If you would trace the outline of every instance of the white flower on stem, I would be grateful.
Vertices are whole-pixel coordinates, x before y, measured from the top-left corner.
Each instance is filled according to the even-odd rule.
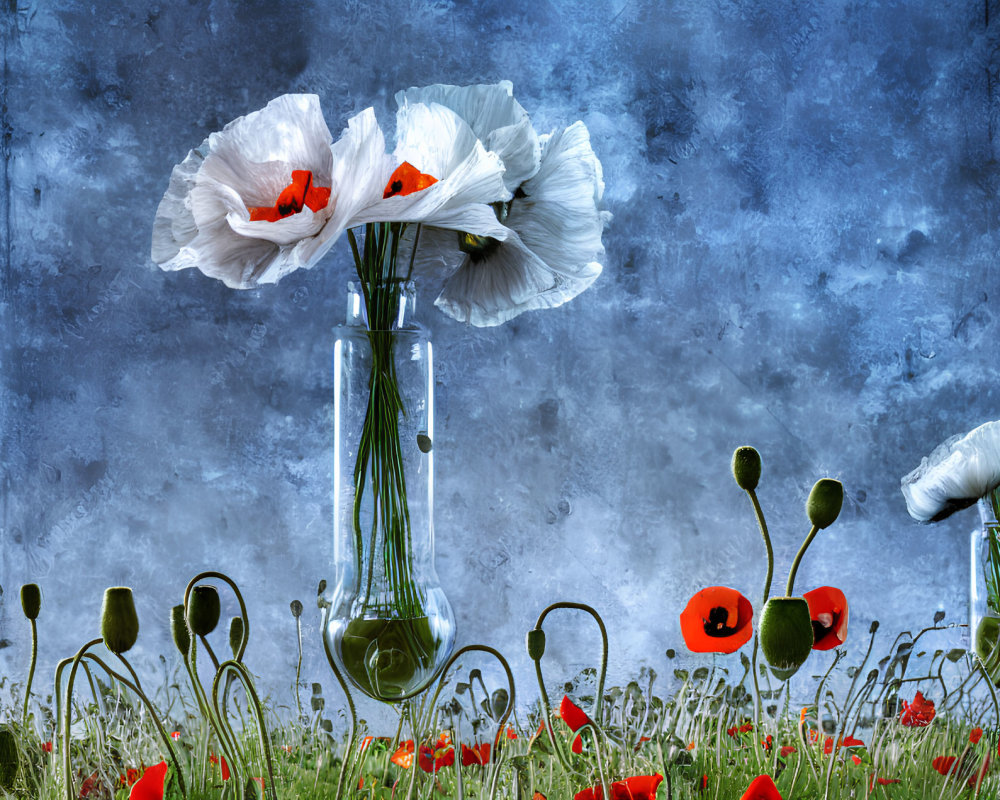
[[[505,203],[494,203],[494,212],[506,229],[506,235],[482,234],[468,228],[460,228],[459,249],[452,235],[430,229],[421,241],[420,261],[444,264],[450,274],[435,304],[451,317],[478,326],[499,325],[528,310],[559,306],[587,288],[601,272],[602,232],[611,215],[599,209],[604,187],[600,162],[592,150],[586,127],[581,121],[558,133],[538,138],[524,109],[513,99],[511,83],[505,81],[498,84],[461,87],[438,85],[397,93],[402,115],[413,101],[443,104],[457,113],[481,142],[504,161],[504,182],[511,195]]]
[[[313,262],[300,256],[299,244],[321,233],[334,215],[335,204],[323,189],[330,190],[334,167],[332,138],[315,95],[284,95],[271,101],[266,107],[231,122],[221,131],[212,134],[173,170],[168,188],[156,212],[151,257],[166,271],[194,267],[234,288],[246,288],[259,283],[273,282],[298,266],[312,266]],[[252,220],[251,209],[273,207],[294,183],[293,172],[310,172],[307,189],[314,189],[307,205],[304,191],[289,213],[274,221]]]
[[[972,505],[1000,485],[1000,420],[979,426],[964,436],[952,437],[937,447],[917,468],[902,479],[901,487],[910,515],[921,522],[937,522],[957,511]]]
[[[488,151],[496,154],[502,161],[505,169],[504,183],[511,194],[525,181],[538,171],[540,156],[540,142],[526,111],[513,97],[512,84],[507,80],[496,84],[468,86],[464,87],[440,84],[397,92],[395,99],[402,110],[409,104],[438,104],[450,109],[462,119]]]

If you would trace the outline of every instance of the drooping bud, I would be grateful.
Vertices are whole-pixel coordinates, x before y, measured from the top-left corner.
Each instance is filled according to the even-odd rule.
[[[831,525],[838,518],[843,502],[843,485],[837,480],[825,478],[816,482],[809,495],[806,506],[807,513],[811,523],[819,529],[823,529]]]
[[[235,659],[242,644],[244,633],[244,626],[242,617],[234,616],[231,620],[229,630],[229,643]]]
[[[759,626],[759,638],[761,647],[766,659],[780,679],[785,679],[793,675],[810,654],[814,640],[808,603],[803,597],[772,597],[766,603],[760,617]]]
[[[207,636],[217,627],[221,612],[221,605],[218,592],[214,586],[206,585],[200,585],[193,588],[188,599],[187,617],[188,627],[193,634],[200,636]]]
[[[172,637],[175,645],[182,656],[186,657],[190,649],[190,634],[185,617],[183,605],[177,605],[172,607],[171,612],[170,624]]]
[[[300,617],[303,611],[303,604],[298,600],[293,600],[290,604],[290,609],[292,616],[296,618]]]
[[[979,622],[975,635],[975,651],[981,660],[986,671],[995,685],[1000,686],[1000,618],[986,616]]]
[[[732,462],[732,471],[737,484],[742,489],[749,492],[756,489],[761,475],[761,458],[756,449],[750,446],[741,446],[734,451]]]
[[[499,719],[507,708],[509,701],[509,695],[506,689],[498,688],[493,693],[490,701],[493,719]]]
[[[529,631],[526,638],[527,650],[529,656],[532,660],[537,661],[543,657],[545,649],[545,635],[544,630],[537,628]]]
[[[16,737],[11,729],[5,727],[0,730],[0,787],[5,793],[13,791],[14,783],[16,779],[19,767],[19,754]]]
[[[36,620],[40,612],[41,594],[39,586],[33,583],[29,583],[22,586],[20,592],[20,598],[23,611],[26,618],[30,620]]]
[[[138,636],[139,626],[131,588],[127,587],[110,587],[105,590],[101,614],[101,635],[107,648],[117,654],[125,653],[134,646]]]

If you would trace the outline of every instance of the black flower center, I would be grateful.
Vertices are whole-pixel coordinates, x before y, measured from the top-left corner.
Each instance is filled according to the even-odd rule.
[[[708,618],[704,624],[704,630],[706,635],[712,637],[721,638],[730,636],[736,632],[736,628],[727,626],[729,615],[729,611],[723,607],[714,607],[709,611]]]

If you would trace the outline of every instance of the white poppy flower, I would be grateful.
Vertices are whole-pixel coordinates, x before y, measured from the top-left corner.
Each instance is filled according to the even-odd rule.
[[[513,88],[510,80],[488,85],[458,86],[440,84],[397,92],[395,99],[402,109],[411,104],[439,104],[452,110],[464,121],[487,150],[498,155],[505,168],[504,183],[510,193],[537,172],[540,158],[540,146],[538,137],[525,110],[513,97]]]
[[[510,320],[525,311],[559,306],[587,288],[599,276],[604,249],[600,236],[611,215],[599,209],[604,187],[601,166],[593,151],[586,126],[580,121],[561,132],[541,137],[542,149],[539,170],[517,188],[511,201],[502,206],[500,216],[510,231],[505,241],[466,235],[461,241],[466,255],[434,303],[450,316],[477,326],[494,326]],[[435,245],[442,249],[443,243],[438,236]]]
[[[156,212],[151,258],[167,271],[194,267],[234,288],[246,288],[262,282],[272,282],[299,266],[311,266],[315,261],[303,260],[296,248],[300,243],[318,235],[334,215],[335,203],[332,199],[316,209],[303,205],[300,210],[275,221],[252,221],[250,208],[272,207],[292,179],[293,171],[309,170],[313,187],[330,188],[334,169],[332,138],[315,95],[284,95],[271,101],[265,108],[230,122],[221,132],[214,133],[173,170],[168,189]]]
[[[979,426],[964,436],[952,437],[937,447],[930,456],[922,459],[920,466],[902,479],[902,489],[910,515],[921,522],[939,521],[962,509],[972,505],[1000,485],[1000,420]]]

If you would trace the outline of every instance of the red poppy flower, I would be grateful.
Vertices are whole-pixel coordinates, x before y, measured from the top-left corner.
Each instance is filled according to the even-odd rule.
[[[105,793],[102,781],[98,773],[94,772],[83,781],[78,797],[83,798],[98,797]]]
[[[846,599],[842,591],[834,587],[824,586],[803,594],[807,602],[812,623],[814,637],[813,650],[828,650],[839,646],[846,642],[849,611]]]
[[[876,784],[884,786],[887,785],[901,783],[900,779],[890,779],[881,777],[877,777],[874,775],[870,776],[868,789],[869,793],[873,791]]]
[[[975,727],[970,733],[969,737],[969,741],[973,744],[978,744],[983,734],[983,731],[981,727]]]
[[[700,791],[703,792],[707,789],[708,785],[708,778],[707,774],[703,774],[700,787]]]
[[[168,768],[165,760],[160,763],[146,768],[141,776],[133,785],[129,795],[129,800],[163,800],[165,783]]]
[[[780,748],[779,754],[781,758],[785,758],[792,753],[796,752],[796,748],[793,746],[787,745]]]
[[[209,756],[210,763],[215,764],[221,764],[221,772],[222,780],[226,781],[230,779],[230,771],[224,757],[216,756],[213,752]]]
[[[405,769],[412,767],[414,748],[414,742],[411,740],[401,741],[397,749],[390,758],[390,761]]]
[[[508,740],[514,740],[518,738],[518,734],[515,731],[511,726],[507,726],[505,734]]]
[[[752,634],[752,624],[753,610],[750,601],[737,590],[722,586],[710,586],[700,591],[693,596],[680,616],[681,630],[686,646],[693,652],[733,653],[748,641]]]
[[[739,733],[741,734],[749,732],[753,730],[753,722],[747,722],[740,726],[733,726],[727,729],[727,734],[735,739]]]
[[[920,691],[917,691],[911,704],[903,700],[903,708],[900,714],[900,721],[902,725],[909,727],[923,727],[929,725],[936,713],[933,701],[925,699]]]
[[[657,774],[650,776],[636,776],[612,783],[610,787],[612,796],[611,800],[656,800],[657,787],[663,779],[662,775]],[[604,800],[602,787],[599,785],[574,794],[574,800]]]
[[[853,762],[855,765],[859,765],[862,763],[862,759],[856,755],[852,755],[851,758]]]
[[[325,208],[330,199],[331,189],[312,185],[312,172],[308,170],[293,170],[291,174],[292,181],[280,194],[273,207],[249,207],[250,220],[274,222],[302,211],[303,207],[307,207],[315,213]]]
[[[541,793],[536,791],[533,795],[532,800],[547,800],[547,798]]]
[[[740,800],[783,800],[772,778],[768,775],[760,775],[752,781],[747,790],[742,796]]]
[[[461,745],[461,761],[463,766],[484,765],[489,762],[490,754],[490,744],[485,742],[481,744],[469,747],[464,744]]]
[[[53,749],[52,741],[44,741],[41,746],[43,752],[48,753],[52,753]]]
[[[430,175],[422,173],[415,167],[407,162],[403,162],[393,173],[384,190],[383,199],[387,199],[394,196],[405,196],[424,189],[436,183],[437,179]]]
[[[418,761],[420,768],[426,772],[434,772],[454,764],[455,754],[454,748],[450,746],[450,738],[446,731],[440,735],[438,740],[433,747],[424,745],[420,746],[418,753]]]
[[[577,706],[565,695],[560,705],[559,716],[574,733],[586,724],[593,724],[588,715]],[[577,754],[582,753],[582,737],[578,734],[574,739],[572,745],[572,751]]]

